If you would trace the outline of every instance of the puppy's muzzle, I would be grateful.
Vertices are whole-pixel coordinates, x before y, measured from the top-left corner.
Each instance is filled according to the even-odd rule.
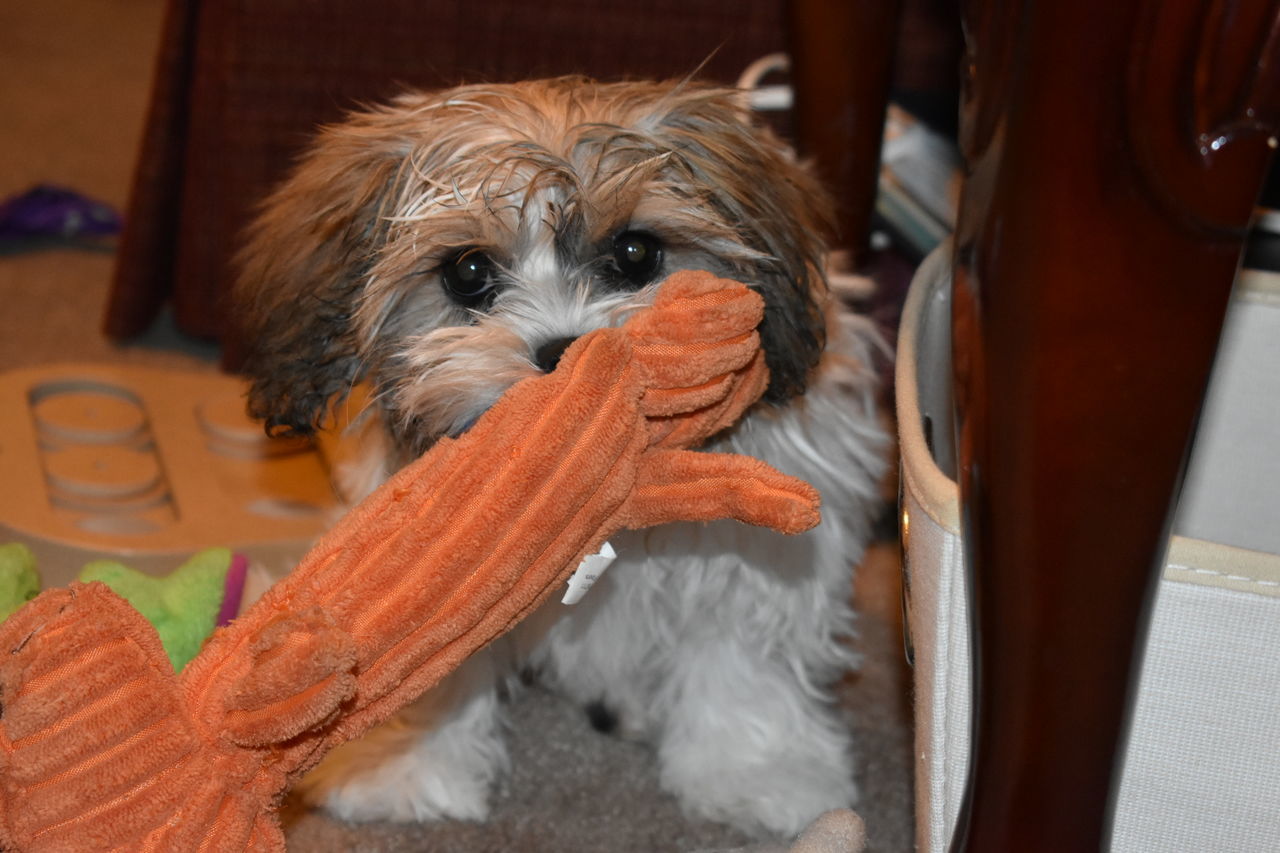
[[[545,373],[551,372],[557,365],[564,352],[577,338],[571,337],[560,337],[548,341],[539,346],[534,353],[534,364]]]

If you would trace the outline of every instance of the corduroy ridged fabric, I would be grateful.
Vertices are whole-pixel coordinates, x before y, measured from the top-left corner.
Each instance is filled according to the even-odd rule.
[[[794,534],[817,524],[817,493],[753,458],[688,450],[735,420],[760,396],[768,380],[756,332],[764,302],[744,286],[703,273],[679,273],[663,285],[653,306],[618,329],[600,330],[575,342],[554,373],[520,382],[461,438],[443,440],[359,505],[317,543],[291,575],[271,590],[245,615],[217,633],[179,677],[175,677],[150,626],[101,585],[78,585],[39,596],[0,628],[0,847],[16,850],[283,850],[274,808],[292,783],[331,749],[390,716],[535,608],[614,531],[675,521],[732,518]]]

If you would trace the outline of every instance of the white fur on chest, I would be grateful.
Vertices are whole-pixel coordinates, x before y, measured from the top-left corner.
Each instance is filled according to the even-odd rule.
[[[884,468],[885,437],[876,413],[866,365],[867,330],[863,321],[849,317],[850,328],[834,328],[830,349],[807,395],[782,409],[759,409],[707,450],[749,454],[812,484],[822,494],[823,522],[812,531],[793,537],[731,521],[670,524],[648,530],[623,532],[610,539],[619,557],[583,601],[570,607],[551,601],[516,635],[521,656],[549,670],[553,680],[582,702],[619,693],[621,704],[647,704],[637,694],[651,693],[690,650],[702,643],[740,645],[783,663],[808,691],[817,691],[853,659],[847,642],[854,626],[851,602],[854,566],[860,560],[873,514],[879,504],[878,484]]]

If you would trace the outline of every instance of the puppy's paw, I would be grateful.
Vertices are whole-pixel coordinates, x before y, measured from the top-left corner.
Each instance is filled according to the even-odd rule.
[[[756,837],[794,838],[817,816],[829,810],[848,807],[857,799],[851,768],[832,764],[815,766],[784,760],[770,765],[726,767],[713,761],[663,770],[663,785],[677,795],[686,813],[731,825]]]
[[[496,731],[459,731],[456,727],[425,732],[406,726],[401,719],[370,731],[365,737],[335,749],[296,788],[306,803],[324,808],[340,819],[358,822],[377,820],[416,822],[444,819],[482,821],[489,816],[491,790],[508,761],[505,746]]]

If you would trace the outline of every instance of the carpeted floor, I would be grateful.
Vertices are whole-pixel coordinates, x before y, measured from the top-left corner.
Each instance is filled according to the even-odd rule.
[[[653,754],[648,749],[594,732],[581,711],[534,687],[511,699],[513,773],[497,797],[492,819],[484,824],[447,823],[422,827],[375,824],[352,826],[295,807],[286,812],[290,850],[309,851],[682,851],[734,848],[749,842],[722,826],[685,820],[675,802],[658,790]],[[144,112],[162,9],[161,0],[43,0],[39,3],[0,3],[0,199],[43,181],[63,184],[123,208]],[[122,346],[105,340],[98,331],[113,262],[111,251],[26,247],[0,252],[0,369],[70,360],[117,362],[215,371],[216,350],[176,334],[162,322],[143,340]],[[857,736],[862,801],[856,807],[867,823],[871,851],[901,853],[911,849],[911,740],[908,671],[903,657],[896,542],[876,546],[859,573],[857,603],[862,613],[860,646],[865,666],[840,686],[840,701]]]

